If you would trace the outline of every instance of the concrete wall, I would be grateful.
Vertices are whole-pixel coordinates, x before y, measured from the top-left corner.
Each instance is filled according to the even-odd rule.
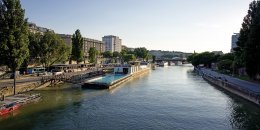
[[[239,88],[232,84],[228,82],[223,81],[210,76],[204,74],[203,77],[203,78],[211,83],[213,83],[213,84],[218,86],[232,93],[237,95],[254,103],[260,106],[260,99],[259,95],[254,94],[254,93],[247,90],[245,90],[241,88]]]

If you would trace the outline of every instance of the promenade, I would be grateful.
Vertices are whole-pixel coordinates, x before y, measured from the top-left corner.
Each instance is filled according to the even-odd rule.
[[[237,78],[222,74],[216,72],[209,69],[201,68],[202,73],[212,77],[216,77],[215,78],[229,83],[232,84],[239,89],[243,89],[251,92],[257,95],[260,95],[260,84],[255,83],[243,80]]]
[[[16,84],[18,85],[27,83],[32,82],[39,82],[43,80],[43,79],[50,78],[54,78],[60,75],[55,76],[55,75],[48,76],[48,75],[46,76],[21,76],[21,77],[16,79]],[[73,72],[67,73],[63,73],[62,76],[65,77],[70,77],[78,75],[82,75],[82,74],[94,72],[100,70],[100,68],[93,68],[91,69],[90,69],[82,71]],[[3,79],[1,80],[0,81],[0,89],[1,87],[12,86],[13,84],[13,79]]]

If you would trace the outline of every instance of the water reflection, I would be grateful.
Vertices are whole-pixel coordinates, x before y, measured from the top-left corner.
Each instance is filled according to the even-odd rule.
[[[20,129],[53,129],[57,130],[62,129],[259,129],[260,115],[260,111],[258,107],[219,88],[211,85],[200,77],[192,73],[192,67],[169,67],[165,68],[158,68],[150,73],[145,74],[143,77],[138,77],[134,78],[128,82],[123,84],[117,88],[110,90],[83,90],[79,87],[68,84],[53,88],[48,88],[44,90],[36,91],[42,93],[43,99],[39,102],[30,104],[17,111],[16,116],[1,117],[0,122],[0,130],[11,129],[9,130]]]

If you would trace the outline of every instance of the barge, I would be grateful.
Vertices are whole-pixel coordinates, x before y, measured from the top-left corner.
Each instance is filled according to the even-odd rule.
[[[139,75],[150,70],[150,65],[124,65],[120,66],[114,67],[114,73],[112,74],[107,75],[103,76],[93,79],[89,80],[82,85],[82,88],[93,89],[111,89],[118,86],[123,83],[131,79],[131,77]]]

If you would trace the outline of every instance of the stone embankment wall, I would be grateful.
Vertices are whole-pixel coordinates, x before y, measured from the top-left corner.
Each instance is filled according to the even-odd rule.
[[[38,82],[33,82],[18,84],[16,86],[16,94],[21,93],[27,92],[33,90],[48,86],[50,85],[50,82],[43,83],[40,81],[36,81]],[[0,90],[0,95],[9,96],[13,95],[13,85],[11,84],[4,87],[1,87]]]
[[[230,83],[230,82],[219,79],[215,77],[213,77],[209,75],[205,74],[201,71],[199,69],[195,68],[195,71],[199,74],[207,81],[211,83],[228,91],[249,101],[250,101],[260,106],[260,96],[257,94],[248,90],[243,88],[244,87],[239,87],[234,84]]]

